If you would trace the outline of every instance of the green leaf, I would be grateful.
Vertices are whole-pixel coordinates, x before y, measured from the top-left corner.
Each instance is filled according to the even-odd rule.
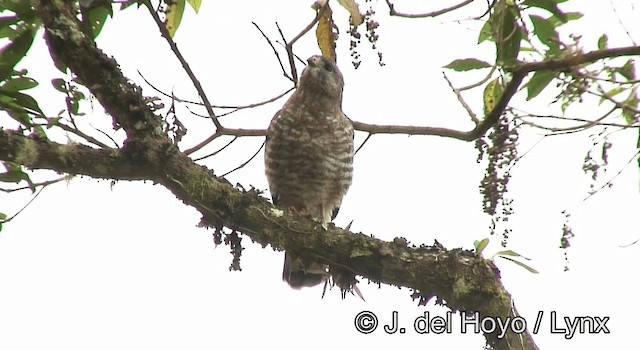
[[[509,258],[505,256],[499,256],[504,259],[512,262],[524,268],[530,272],[535,274],[539,273],[538,271],[524,263],[516,260],[514,259]]]
[[[522,4],[533,7],[541,8],[550,12],[564,23],[566,23],[568,19],[566,14],[561,10],[559,9],[558,4],[557,6],[558,1],[550,0],[525,0]]]
[[[13,12],[17,14],[20,18],[24,20],[29,21],[35,17],[35,10],[32,5],[30,0],[11,0],[5,1],[0,2],[0,10],[8,10]]]
[[[496,256],[510,256],[519,257],[523,258],[527,260],[532,260],[528,258],[527,258],[516,252],[512,250],[505,250],[497,252],[494,254],[494,258]]]
[[[28,174],[22,170],[22,166],[9,162],[2,162],[8,172],[0,173],[0,182],[5,182],[18,183],[24,180],[27,182],[27,186],[31,189],[32,192],[35,192],[35,186],[31,180]]]
[[[17,91],[30,89],[37,86],[38,82],[31,78],[25,77],[17,77],[19,78],[14,78],[6,81],[1,87],[3,90],[12,91]]]
[[[604,101],[608,101],[609,99],[607,98],[611,98],[625,91],[627,91],[627,87],[618,86],[604,93],[606,94],[600,98],[599,105],[601,105]]]
[[[3,222],[7,219],[8,216],[5,214],[4,213],[0,213],[0,221],[4,221]]]
[[[15,65],[25,56],[32,44],[34,38],[35,32],[29,29],[24,30],[14,39],[7,45],[0,49],[0,80],[6,80],[13,72]]]
[[[474,241],[474,246],[477,255],[481,255],[484,250],[488,244],[489,242],[489,238],[485,238],[480,241]]]
[[[534,15],[529,16],[533,24],[534,29],[533,34],[538,37],[541,42],[547,46],[551,48],[554,43],[556,47],[559,40],[558,35],[555,29],[553,22],[540,16]]]
[[[88,23],[90,24],[92,36],[94,39],[98,36],[106,22],[108,16],[113,16],[113,10],[110,3],[106,5],[94,8],[90,10],[89,15]]]
[[[493,31],[490,20],[487,20],[484,24],[479,34],[478,40],[478,44],[479,44],[487,40],[491,41],[495,41],[495,39],[493,35]]]
[[[202,0],[187,0],[189,4],[194,10],[197,14],[198,13],[201,5]]]
[[[488,68],[492,66],[492,65],[484,61],[473,58],[469,58],[465,59],[457,59],[448,64],[443,68],[448,68],[457,71],[466,71],[476,69],[484,68]]]
[[[630,80],[635,80],[636,78],[635,66],[634,62],[635,63],[633,59],[629,59],[623,66],[618,68],[616,71],[627,79]]]
[[[58,78],[54,78],[56,79],[52,79],[51,82],[52,86],[57,90],[61,92],[66,93],[68,92],[67,87],[66,81],[64,79]]]
[[[542,92],[555,77],[555,73],[551,71],[538,71],[534,73],[534,74],[525,86],[528,92],[527,101],[533,99]]]
[[[183,14],[185,7],[185,0],[176,0],[169,8],[168,15],[167,13],[166,27],[170,35],[172,38],[175,34],[180,24]]]
[[[503,87],[499,78],[494,79],[494,80],[487,84],[483,93],[483,109],[486,116],[494,109],[501,97],[503,93]]]
[[[16,32],[14,28],[17,23],[21,21],[17,16],[8,16],[6,17],[0,17],[0,38],[7,38],[11,39],[15,38]]]
[[[44,115],[44,114],[39,107],[37,101],[30,96],[26,94],[20,92],[14,91],[8,91],[0,88],[0,105],[4,105],[6,109],[15,111],[20,112],[25,112],[37,114]]]
[[[606,49],[608,45],[608,38],[607,34],[603,34],[598,40],[597,45],[600,50]]]
[[[492,26],[498,31],[498,40],[496,40],[498,62],[505,64],[514,64],[520,50],[520,45],[522,37],[522,33],[518,24],[513,9],[503,4],[500,6],[496,5],[496,11],[493,16]]]
[[[629,96],[624,102],[625,105],[631,109],[623,108],[622,115],[625,120],[628,124],[632,124],[636,122],[637,114],[635,111],[638,109],[639,102],[637,92],[638,87],[636,85],[630,92]]]

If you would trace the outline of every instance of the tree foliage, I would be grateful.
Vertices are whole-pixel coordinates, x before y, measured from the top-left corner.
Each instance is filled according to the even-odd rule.
[[[260,243],[324,259],[337,272],[345,268],[373,281],[413,288],[423,303],[435,295],[453,310],[476,310],[485,315],[506,317],[518,314],[499,280],[499,273],[491,261],[480,257],[487,240],[476,242],[476,251],[448,250],[439,245],[413,247],[400,239],[390,242],[336,228],[320,235],[316,224],[271,206],[258,190],[234,186],[189,156],[220,136],[247,137],[263,137],[265,130],[226,128],[173,40],[182,23],[182,13],[189,8],[199,12],[201,0],[166,0],[155,4],[147,0],[114,2],[100,0],[76,2],[15,0],[0,3],[0,37],[6,45],[0,50],[0,118],[11,118],[20,125],[13,129],[0,129],[0,160],[4,168],[0,181],[6,184],[5,192],[26,189],[35,192],[66,177],[34,184],[29,174],[38,169],[49,169],[72,176],[78,174],[113,180],[151,180],[168,188],[180,199],[203,214],[201,225],[215,228],[216,240],[230,245],[238,268],[241,249],[239,232]],[[568,0],[494,0],[473,20],[480,24],[476,43],[495,47],[494,57],[461,57],[444,66],[447,80],[475,127],[469,130],[410,125],[375,125],[354,120],[355,129],[370,134],[434,135],[475,142],[487,170],[479,188],[484,197],[483,208],[497,226],[511,214],[511,200],[507,195],[511,168],[518,159],[518,133],[524,128],[544,129],[553,134],[610,128],[638,133],[640,124],[635,56],[640,55],[640,46],[610,47],[606,31],[593,43],[584,43],[580,35],[566,30],[567,24],[581,20],[582,13],[563,11]],[[140,88],[121,72],[116,61],[96,47],[95,42],[107,20],[124,10],[151,16],[193,83],[214,130],[211,136],[188,150],[180,142],[186,131],[174,113],[174,105],[188,102],[175,97],[166,109],[157,97],[143,95]],[[344,0],[334,2],[315,1],[308,26],[288,41],[280,31],[286,59],[270,38],[256,25],[272,49],[283,73],[295,87],[297,80],[295,44],[304,35],[315,35],[321,53],[334,59],[339,28],[348,28],[352,62],[356,68],[360,65],[363,33],[373,51],[384,30],[375,19],[383,11],[407,21],[424,20],[443,15],[453,15],[473,2],[469,0],[425,13],[406,13],[396,10],[402,3]],[[79,128],[76,122],[88,113],[81,102],[90,98],[99,101],[113,120],[113,131],[124,130],[127,140],[108,144]],[[61,73],[72,75],[45,83],[29,73],[30,66],[17,69],[35,40],[40,40],[43,32],[54,64]],[[66,108],[54,116],[45,114],[28,90],[46,84],[65,101]],[[487,333],[487,342],[495,348],[536,348],[529,334],[508,334],[505,341]],[[527,101],[543,99],[559,107],[560,115],[536,115],[513,101],[521,93]],[[588,97],[595,97],[607,111],[603,116],[574,117],[571,108]],[[599,156],[589,149],[583,168],[595,178],[600,167],[606,165],[610,143],[605,139]],[[446,74],[466,74],[483,71],[484,77],[469,86],[455,87]],[[466,100],[470,91],[482,91],[482,111],[472,110]],[[59,143],[51,140],[48,134],[61,131],[73,135],[78,142]],[[531,270],[514,251],[505,250],[497,254]],[[334,17],[336,11],[347,11],[350,23],[337,23]],[[573,231],[565,224],[562,245],[567,248]],[[233,110],[257,107],[274,101],[284,95]],[[545,118],[572,124],[561,127],[544,123]],[[12,218],[0,213],[0,228]],[[509,231],[505,228],[502,241],[506,247]],[[382,52],[377,51],[380,65],[384,64]],[[309,232],[302,236],[291,232]]]

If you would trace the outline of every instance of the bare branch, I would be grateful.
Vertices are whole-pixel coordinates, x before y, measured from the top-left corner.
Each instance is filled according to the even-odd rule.
[[[640,150],[635,153],[621,169],[608,181],[599,188],[596,190],[591,192],[588,196],[583,199],[583,201],[585,201],[589,199],[604,188],[611,187],[613,182],[629,165],[629,164],[639,156],[640,156]]]
[[[191,69],[190,66],[177,47],[177,46],[171,37],[166,27],[162,22],[157,13],[153,8],[149,0],[143,0],[143,2],[148,9],[157,26],[161,33],[162,37],[166,40],[177,59],[179,60],[183,68],[190,79],[202,101],[210,117],[217,129],[221,129],[222,127],[215,114],[201,84]]]
[[[372,135],[370,132],[365,139],[361,144],[355,151],[354,154],[357,154],[367,142],[371,137]]]
[[[0,188],[0,191],[7,193],[10,193],[22,190],[35,188],[40,186],[45,187],[47,186],[61,181],[70,179],[71,177],[70,175],[66,175],[57,179],[51,180],[46,181],[38,183],[34,183],[33,182],[32,187],[28,186],[19,187],[19,188],[4,189]]]
[[[295,83],[297,81],[292,78],[294,77],[289,76],[284,68],[283,64],[278,52],[269,38],[255,22],[251,22],[258,30],[262,35],[264,38],[268,43],[272,49],[275,55],[280,66],[284,76],[288,79]]]
[[[402,17],[409,18],[418,18],[435,17],[453,11],[470,4],[474,0],[466,0],[460,3],[450,7],[435,11],[427,13],[419,14],[408,14],[395,11],[395,5],[389,0],[385,0],[389,8],[389,15],[392,16]]]
[[[216,155],[225,149],[238,139],[238,136],[234,136],[228,143],[221,148],[214,152],[205,156],[199,157],[200,158],[195,158],[194,161],[199,161]]]
[[[293,81],[297,85],[298,78],[294,60],[293,45],[303,36],[317,23],[322,16],[326,10],[328,6],[328,1],[326,1],[317,12],[315,18],[300,32],[290,41],[286,40],[282,31],[278,25],[277,27],[283,40],[286,44],[285,46],[292,74]]]
[[[190,155],[203,147],[215,139],[219,137],[224,135],[239,136],[266,136],[266,129],[230,129],[224,128],[221,130],[219,130],[215,133],[195,146],[191,148],[184,151],[185,155]]]
[[[220,117],[224,117],[225,116],[243,109],[253,108],[267,104],[275,101],[281,98],[296,88],[292,87],[286,91],[276,96],[264,101],[250,104],[249,105],[239,106],[234,107],[226,106],[216,107],[219,108],[233,108],[233,110],[220,115]]]
[[[459,89],[455,88],[450,80],[447,76],[445,72],[443,72],[443,75],[448,84],[456,96],[458,100],[463,107],[467,112],[469,116],[476,125],[480,123],[480,121],[477,117],[476,115],[470,107],[466,102],[462,96]],[[492,75],[488,75],[489,78]]]
[[[75,127],[70,126],[59,122],[53,124],[65,131],[69,132],[76,135],[93,144],[101,148],[110,149],[108,148],[113,148],[92,137],[86,134]],[[47,118],[47,122],[55,122],[55,118]],[[95,129],[99,131],[101,130]]]
[[[233,169],[223,174],[222,177],[224,177],[230,174],[231,173],[236,171],[242,168],[248,164],[250,162],[257,156],[264,146],[266,142],[266,140],[265,140],[257,151],[246,161],[240,165]]]
[[[516,73],[527,73],[535,71],[552,70],[564,70],[579,66],[586,63],[592,63],[599,60],[624,56],[631,56],[640,55],[640,46],[629,46],[627,47],[613,48],[593,51],[586,53],[576,53],[568,57],[547,59],[539,62],[520,62],[514,65],[505,67],[505,71]]]

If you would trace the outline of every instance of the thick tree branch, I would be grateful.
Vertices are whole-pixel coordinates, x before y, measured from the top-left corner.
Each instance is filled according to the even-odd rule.
[[[42,21],[46,23],[45,36],[53,58],[57,61],[63,62],[77,77],[80,82],[88,88],[114,120],[114,126],[124,128],[130,143],[138,138],[145,138],[155,134],[162,129],[162,122],[160,118],[154,115],[143,96],[140,87],[130,82],[121,72],[116,61],[102,52],[91,38],[83,33],[78,20],[69,3],[62,1],[36,1],[36,9]]]
[[[357,234],[337,228],[322,229],[316,222],[291,215],[274,207],[254,190],[248,192],[236,189],[225,180],[214,176],[209,170],[196,164],[187,156],[175,149],[150,148],[148,162],[142,163],[121,150],[99,150],[78,144],[62,145],[44,139],[27,137],[17,132],[0,130],[0,160],[16,162],[33,169],[48,169],[100,178],[127,180],[152,180],[164,185],[186,204],[195,207],[203,214],[202,224],[213,227],[228,227],[250,236],[254,242],[280,249],[294,249],[301,255],[328,263],[336,271],[342,270],[362,276],[374,282],[406,287],[419,291],[426,298],[437,295],[453,310],[478,311],[481,317],[515,317],[510,296],[501,284],[499,272],[493,263],[471,252],[458,249],[449,251],[439,246],[409,247],[404,239],[385,242],[361,233]],[[487,341],[497,349],[510,349],[509,344],[523,343],[527,346],[514,349],[536,349],[530,335],[509,333],[505,339],[499,341],[496,334],[486,334]]]

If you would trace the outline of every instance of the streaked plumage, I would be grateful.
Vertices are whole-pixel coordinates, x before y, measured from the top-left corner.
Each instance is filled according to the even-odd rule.
[[[353,140],[354,133],[352,123],[341,110],[342,99],[343,77],[336,65],[328,58],[321,56],[312,56],[308,61],[308,65],[303,71],[297,88],[283,107],[273,118],[268,129],[265,150],[265,169],[274,204],[287,208],[292,208],[299,213],[310,216],[324,227],[335,217],[352,180],[354,147]],[[304,263],[289,250],[285,255],[283,278],[293,288],[316,285],[325,280],[326,276],[323,265],[315,263]]]

